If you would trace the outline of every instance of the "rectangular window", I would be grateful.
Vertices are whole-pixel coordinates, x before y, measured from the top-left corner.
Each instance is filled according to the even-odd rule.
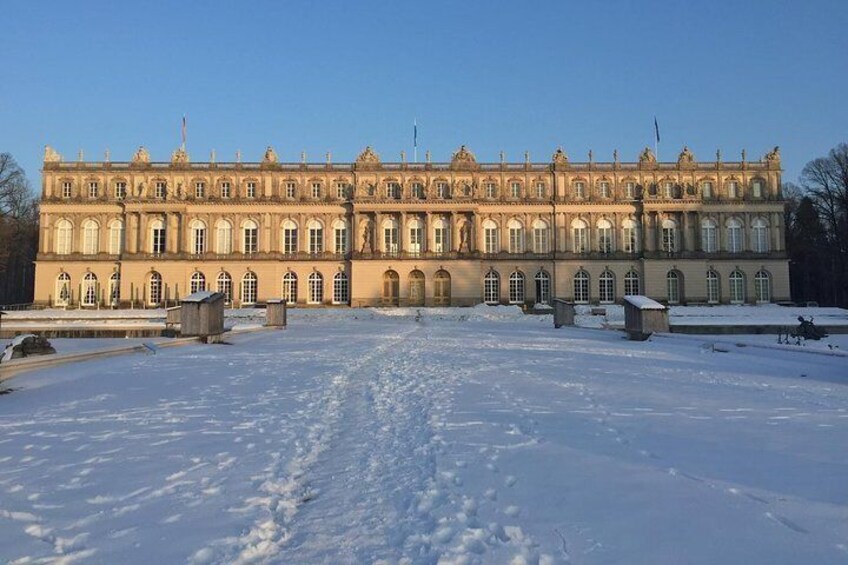
[[[510,227],[508,231],[509,243],[509,253],[515,254],[524,252],[523,229],[519,227]]]
[[[411,227],[409,230],[409,251],[414,254],[418,254],[422,251],[423,233],[423,229],[420,227]]]
[[[321,183],[317,182],[313,182],[311,186],[311,195],[312,199],[320,199],[321,197]]]
[[[666,199],[670,199],[673,198],[674,194],[674,187],[673,183],[669,182],[665,182],[667,183],[664,183],[664,195]]]
[[[612,253],[613,247],[612,228],[604,227],[606,228],[598,228],[598,236],[599,252],[607,254]]]
[[[588,229],[584,227],[573,229],[573,253],[586,253],[588,250]]]
[[[335,227],[334,230],[334,251],[336,254],[343,255],[347,253],[347,227]]]
[[[152,230],[152,253],[157,255],[164,254],[166,250],[166,232],[164,227],[157,227]]]
[[[622,230],[623,246],[623,250],[628,253],[634,253],[638,251],[637,244],[636,232],[636,228],[632,227],[624,227]]]
[[[437,185],[437,198],[443,199],[449,198],[448,184],[444,182],[438,182]]]
[[[194,254],[199,255],[205,253],[206,249],[206,228],[196,228],[194,231]]]
[[[752,192],[754,198],[763,198],[763,186],[762,181],[758,180],[754,180],[752,184]]]
[[[627,199],[635,199],[636,187],[635,182],[627,182],[625,186],[625,195]]]
[[[296,194],[296,184],[293,182],[285,182],[285,197],[288,199],[294,199]]]
[[[166,191],[166,186],[165,182],[157,181],[154,186],[154,197],[157,199],[164,199]]]
[[[738,253],[742,251],[742,228],[737,226],[732,226],[728,228],[728,234],[727,251],[734,253]]]
[[[671,227],[663,227],[662,230],[662,250],[668,253],[673,253],[677,251],[676,234],[676,229]]]
[[[422,183],[413,183],[411,189],[412,193],[412,197],[418,199],[424,199],[424,188]]]
[[[318,254],[323,253],[323,228],[311,228],[309,231],[309,250],[311,254]]]
[[[62,183],[62,198],[71,198],[72,192],[72,183],[67,181]]]
[[[579,199],[585,198],[585,185],[582,181],[578,181],[574,183],[574,189],[575,197]]]
[[[719,278],[716,273],[710,272],[707,277],[707,302],[713,304],[718,303],[720,299],[719,288]]]
[[[385,227],[384,230],[384,249],[385,253],[390,254],[398,254],[398,229],[395,227]]]
[[[536,184],[536,197],[540,199],[546,198],[545,197],[545,184],[540,182]]]
[[[520,198],[521,192],[521,184],[518,182],[512,182],[510,185],[510,198]]]
[[[247,182],[246,185],[246,197],[249,198],[255,198],[256,196],[256,183],[254,182]]]
[[[434,230],[434,251],[438,253],[444,253],[450,251],[449,234],[449,229],[446,227],[436,227]]]
[[[89,185],[89,198],[97,198],[98,196],[98,192],[99,188],[97,182],[90,182]]]
[[[221,185],[221,197],[227,199],[231,197],[231,184],[228,182],[222,182]]]
[[[535,228],[533,231],[533,247],[535,252],[540,254],[549,253],[549,244],[548,229],[544,228]]]
[[[195,185],[195,198],[204,198],[205,196],[205,183],[201,182],[197,182]]]
[[[396,199],[396,200],[401,198],[401,188],[399,183],[393,182],[389,182],[387,185],[387,198],[390,199]]]
[[[732,199],[738,198],[738,184],[735,180],[728,183],[728,197]]]
[[[703,198],[708,198],[706,199],[712,198],[713,194],[712,182],[704,182],[702,185],[702,194]]]
[[[117,182],[115,185],[115,195],[116,199],[121,200],[126,199],[126,182]]]
[[[244,254],[252,254],[257,252],[258,246],[258,228],[244,228]]]
[[[346,183],[340,182],[336,184],[336,197],[341,200],[346,200],[348,197],[347,187]]]
[[[717,248],[717,230],[714,224],[708,223],[704,223],[702,226],[701,236],[702,250],[707,253],[714,253]]]
[[[498,230],[495,228],[484,228],[484,247],[485,253],[492,254],[497,253],[499,249],[498,234]]]
[[[485,192],[486,198],[492,199],[496,198],[497,193],[496,188],[496,183],[486,183],[485,188]]]
[[[297,228],[283,228],[283,254],[295,254],[298,248],[297,235]]]
[[[600,197],[605,199],[610,197],[610,186],[609,182],[603,181],[599,183],[599,189]]]

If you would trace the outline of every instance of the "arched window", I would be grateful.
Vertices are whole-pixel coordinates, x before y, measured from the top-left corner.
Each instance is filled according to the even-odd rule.
[[[533,249],[535,253],[542,254],[546,254],[550,252],[550,234],[548,222],[541,219],[537,219],[533,223],[532,227],[533,231]]]
[[[83,306],[93,306],[97,304],[97,299],[99,292],[99,287],[96,275],[88,271],[83,278],[81,302]]]
[[[449,273],[444,270],[440,270],[435,273],[434,280],[434,304],[438,306],[449,306],[451,299],[451,278]]]
[[[640,248],[639,244],[640,236],[638,229],[638,225],[634,219],[627,218],[622,221],[622,247],[624,252],[629,253],[638,253]]]
[[[348,223],[344,220],[338,219],[333,222],[334,253],[338,255],[344,255],[348,252],[349,246],[349,238]]]
[[[118,306],[120,302],[120,273],[116,271],[110,276],[109,283],[109,304],[114,307]]]
[[[768,224],[763,218],[756,218],[753,222],[752,226],[753,246],[753,251],[757,253],[767,253],[769,249]]]
[[[407,246],[408,252],[414,256],[420,255],[424,248],[423,243],[424,236],[423,233],[423,224],[421,220],[417,218],[412,218],[407,224],[408,233]]]
[[[681,285],[682,287],[681,278],[682,278],[678,271],[672,270],[667,273],[667,295],[669,304],[678,304],[681,300]]]
[[[760,270],[755,275],[754,284],[755,282],[755,287],[756,301],[759,303],[767,303],[771,301],[770,275],[767,271]]]
[[[508,239],[508,252],[513,254],[524,253],[524,228],[522,223],[515,219],[511,219],[507,224],[509,241]]]
[[[232,291],[232,277],[226,272],[222,271],[219,274],[216,281],[217,287],[217,291],[225,296],[225,302],[229,304],[232,303],[233,294]]]
[[[701,243],[702,251],[706,253],[713,253],[717,251],[717,226],[715,221],[709,218],[708,218],[701,221]]]
[[[282,279],[282,298],[287,304],[294,305],[297,301],[297,284],[298,280],[296,274],[292,272],[287,272]]]
[[[91,219],[87,219],[82,223],[83,239],[83,253],[87,255],[93,255],[99,253],[99,226],[97,222]]]
[[[740,304],[745,302],[745,278],[743,273],[735,269],[730,275],[729,279],[730,287],[730,302],[734,304]]]
[[[229,221],[221,219],[216,224],[216,253],[224,255],[231,254],[233,249],[232,238],[232,225]]]
[[[58,276],[56,282],[56,294],[55,305],[60,306],[67,306],[71,301],[72,297],[71,282],[71,278],[69,274],[65,272],[61,272]]]
[[[312,272],[308,278],[308,302],[312,304],[320,304],[323,300],[323,278],[321,274],[317,272]]]
[[[399,305],[399,301],[400,279],[398,273],[393,270],[387,270],[383,275],[383,283],[382,302],[384,305],[397,306]]]
[[[72,253],[72,241],[73,227],[70,221],[61,218],[56,224],[55,253],[61,255],[66,255]]]
[[[281,230],[281,245],[282,253],[288,255],[296,254],[298,250],[298,229],[297,224],[293,221],[288,219],[283,222]]]
[[[161,274],[157,272],[152,272],[148,279],[148,304],[151,306],[158,306],[162,303],[163,293],[163,282]]]
[[[242,277],[241,294],[241,305],[252,305],[256,303],[257,299],[257,295],[258,279],[256,273],[249,271]]]
[[[408,277],[409,283],[408,306],[425,306],[425,277],[424,273],[417,269],[410,272]]]
[[[615,278],[613,272],[606,270],[599,276],[599,301],[602,303],[612,303],[615,299]]]
[[[573,280],[574,294],[574,299],[575,303],[589,303],[589,285],[590,281],[589,274],[585,271],[580,270],[576,273]]]
[[[201,220],[195,219],[190,223],[191,239],[191,247],[193,254],[198,255],[205,254],[207,247],[207,228],[205,223]]]
[[[312,219],[307,222],[307,227],[309,242],[309,253],[314,255],[324,253],[324,235],[323,224],[319,221],[315,219]]]
[[[347,304],[349,301],[349,281],[345,272],[339,272],[334,275],[333,284],[333,304]]]
[[[242,242],[243,243],[242,250],[243,254],[253,254],[258,252],[258,226],[255,221],[248,219],[242,225],[242,231],[243,235]]]
[[[500,278],[498,272],[491,270],[484,276],[484,302],[487,304],[498,304],[500,300]]]
[[[450,228],[448,222],[441,218],[437,218],[433,224],[433,251],[437,253],[444,253],[449,252],[451,248],[450,235]]]
[[[715,304],[719,303],[720,299],[720,278],[717,272],[711,269],[707,271],[706,279],[707,301],[708,303]]]
[[[482,225],[484,237],[484,253],[491,254],[498,253],[500,248],[499,239],[498,227],[497,223],[490,219],[485,219]]]
[[[192,275],[190,279],[190,292],[192,293],[206,291],[206,280],[204,275],[200,271],[195,271]]]
[[[535,298],[537,304],[550,304],[550,276],[546,271],[541,270],[534,276],[536,288]]]
[[[109,228],[109,254],[114,255],[122,254],[124,250],[124,224],[122,220],[117,219],[110,221]]]
[[[589,251],[588,236],[588,225],[584,220],[576,219],[571,222],[572,234],[572,249],[574,253],[586,253]]]
[[[509,302],[512,304],[516,304],[523,303],[525,299],[525,278],[522,272],[516,271],[509,276]]]
[[[662,250],[667,253],[674,253],[678,251],[677,223],[671,219],[665,219],[662,223]]]
[[[612,253],[614,250],[613,227],[611,222],[606,219],[602,219],[597,222],[598,244],[598,249],[600,252],[605,254]]]
[[[742,222],[736,218],[731,218],[727,223],[727,251],[733,253],[740,253],[743,249],[743,237]]]
[[[640,295],[640,277],[635,271],[631,270],[627,272],[624,278],[624,291],[625,295]]]
[[[397,255],[399,248],[399,229],[397,220],[393,218],[387,218],[382,225],[383,235],[384,253],[390,255]]]
[[[156,255],[160,255],[166,253],[166,232],[165,223],[160,219],[154,219],[150,224],[149,230],[150,232],[150,252]]]

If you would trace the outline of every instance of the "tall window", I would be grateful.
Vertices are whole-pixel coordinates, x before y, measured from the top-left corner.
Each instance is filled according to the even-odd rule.
[[[384,253],[392,255],[396,255],[399,250],[399,234],[398,223],[394,218],[388,219],[383,223],[383,233]]]
[[[282,250],[283,254],[292,255],[297,253],[298,249],[298,229],[296,224],[291,220],[284,220],[282,228]]]
[[[615,299],[615,278],[612,272],[606,270],[599,276],[599,299],[601,303],[612,303]]]
[[[448,222],[441,218],[434,221],[433,243],[434,245],[433,251],[437,253],[445,253],[450,251],[450,231]]]
[[[89,189],[88,196],[93,199],[98,197],[99,190],[99,186],[97,182],[95,181],[91,181],[88,185]]]
[[[116,219],[109,223],[109,253],[112,255],[118,255],[124,252],[124,225],[123,221]]]
[[[601,181],[599,184],[599,193],[600,197],[606,199],[610,198],[611,194],[610,187],[610,183],[607,181]]]
[[[545,183],[543,182],[537,182],[536,185],[536,198],[541,199],[545,198],[546,194],[546,190]]]
[[[753,222],[752,228],[753,242],[753,251],[757,253],[765,253],[769,251],[768,225],[764,219],[760,218],[756,218]]]
[[[227,272],[221,271],[217,278],[217,292],[225,295],[225,303],[232,303],[233,294],[232,291],[232,277]]]
[[[625,295],[640,295],[640,282],[638,273],[630,269],[626,274],[624,278],[624,291]]]
[[[257,290],[258,282],[257,275],[251,271],[249,271],[243,276],[241,288],[241,301],[242,305],[251,305],[256,303],[257,299]]]
[[[83,253],[87,255],[93,255],[99,253],[99,226],[96,221],[89,219],[82,224],[83,234]]]
[[[334,254],[343,255],[347,253],[349,245],[348,244],[348,226],[345,221],[338,219],[333,224],[334,246]]]
[[[164,199],[166,195],[166,183],[163,181],[156,181],[154,185],[154,198],[159,199]]]
[[[622,243],[623,251],[630,253],[637,253],[639,250],[639,240],[638,225],[633,219],[627,218],[622,221]]]
[[[510,182],[510,197],[514,199],[520,198],[521,194],[521,183],[516,181]]]
[[[307,227],[309,240],[309,253],[314,255],[324,253],[324,242],[323,225],[319,220],[312,219],[307,223]]]
[[[308,302],[312,304],[320,304],[323,300],[323,278],[321,274],[317,272],[312,272],[308,278]]]
[[[509,278],[509,302],[512,304],[516,304],[523,303],[525,299],[525,278],[522,272],[514,271]]]
[[[334,275],[333,284],[333,304],[347,304],[349,301],[349,283],[347,275],[343,272],[339,272]]]
[[[297,276],[292,272],[288,272],[283,276],[282,283],[282,299],[288,304],[294,305],[297,301]]]
[[[711,181],[706,181],[702,183],[701,188],[702,198],[709,199],[713,197],[713,185]]]
[[[522,223],[517,220],[513,219],[507,223],[508,230],[509,244],[508,252],[513,254],[522,253],[524,252],[524,229]]]
[[[727,183],[728,191],[728,198],[735,199],[739,197],[739,190],[737,181],[731,181]]]
[[[670,199],[673,198],[674,194],[674,184],[671,182],[665,182],[664,185],[664,195],[666,199]]]
[[[199,181],[195,183],[195,198],[196,198],[200,199],[205,197],[205,183]]]
[[[164,222],[159,219],[155,219],[150,223],[151,253],[158,255],[166,253],[166,231]]]
[[[484,302],[487,304],[498,304],[500,300],[500,278],[497,272],[490,270],[484,278]]]
[[[73,228],[71,222],[65,219],[60,219],[56,224],[56,232],[55,249],[57,254],[62,255],[70,254],[72,250],[72,236]]]
[[[736,270],[731,273],[729,279],[730,301],[734,304],[740,304],[745,302],[745,280],[743,272]]]
[[[126,198],[126,182],[122,181],[115,182],[115,199],[122,200]]]
[[[416,255],[420,254],[423,250],[423,231],[422,222],[416,218],[408,221],[408,250],[411,254]]]
[[[148,304],[152,306],[159,306],[162,302],[162,293],[163,287],[162,276],[157,272],[152,272],[149,277],[148,282]]]
[[[243,240],[243,246],[242,250],[244,254],[252,254],[258,252],[258,225],[252,220],[247,220],[242,224]]]
[[[64,181],[62,184],[62,198],[66,199],[71,198],[72,194],[72,183],[69,181]]]
[[[672,270],[667,273],[667,290],[668,302],[671,304],[676,304],[680,302],[681,292],[681,277],[677,271]]]
[[[586,222],[579,219],[572,220],[572,247],[574,253],[584,253],[588,252],[588,227]]]
[[[61,272],[58,277],[56,283],[56,297],[55,304],[58,306],[67,306],[71,301],[72,296],[71,285],[71,279],[69,274],[65,272]]]
[[[550,275],[546,272],[541,270],[535,275],[536,293],[536,304],[550,304]]]
[[[246,197],[249,198],[255,198],[256,196],[256,182],[252,181],[248,181],[246,184]]]
[[[538,219],[533,222],[533,249],[535,253],[542,254],[550,253],[550,240],[548,222]]]
[[[389,199],[393,199],[397,200],[401,198],[401,188],[399,183],[395,182],[388,182],[386,190],[388,200]]]
[[[606,219],[602,219],[597,222],[599,252],[606,254],[612,253],[614,250],[613,227],[611,222]]]
[[[342,200],[348,200],[348,187],[346,182],[336,182],[336,195],[337,199]]]
[[[206,291],[206,280],[204,275],[200,271],[195,271],[192,275],[190,279],[190,292],[192,293]]]
[[[450,197],[449,190],[449,186],[447,182],[436,182],[436,188],[437,198],[442,199],[446,199]]]
[[[574,189],[574,194],[575,198],[580,199],[584,199],[586,196],[585,187],[585,183],[582,181],[577,181],[573,183]]]
[[[706,281],[707,299],[707,303],[716,304],[720,302],[720,279],[718,273],[711,269],[707,271]]]
[[[574,301],[577,303],[588,303],[589,299],[589,282],[590,284],[589,274],[585,271],[580,270],[576,273],[573,280],[574,294]]]
[[[96,305],[99,292],[99,289],[96,275],[88,271],[83,278],[81,302],[83,306],[92,306]]]
[[[489,219],[483,221],[484,247],[485,253],[490,254],[497,253],[499,250],[499,242],[498,225],[493,221]]]
[[[419,182],[414,182],[411,186],[411,193],[413,198],[418,199],[424,199],[424,185]]]
[[[678,251],[677,232],[677,223],[673,220],[667,219],[662,222],[662,251],[669,253],[674,253]]]
[[[763,198],[763,181],[760,179],[754,179],[752,182],[752,196],[755,198]]]
[[[717,251],[717,227],[716,222],[709,218],[703,220],[701,223],[701,242],[702,250],[707,253],[713,253]]]
[[[216,252],[219,254],[228,254],[232,253],[232,224],[226,220],[219,220],[216,224]]]
[[[207,248],[207,229],[206,225],[203,221],[195,219],[190,223],[192,252],[196,255],[200,255],[205,253]]]
[[[109,304],[113,306],[119,305],[120,301],[120,272],[115,272],[110,276],[109,283]]]
[[[636,194],[636,183],[631,181],[625,183],[625,199],[634,199]]]
[[[287,181],[284,186],[285,190],[285,197],[288,199],[294,199],[296,196],[296,183],[292,181]]]
[[[735,218],[731,218],[727,223],[727,251],[734,253],[738,253],[742,251],[743,247],[743,243],[742,239],[743,235],[742,225],[741,221]]]
[[[766,303],[771,301],[770,276],[767,272],[761,270],[756,273],[754,281],[755,285],[755,291],[756,301],[759,303]]]
[[[320,199],[321,197],[321,183],[319,182],[313,182],[311,185],[311,195],[312,199]]]
[[[221,190],[220,188],[221,197],[227,199],[231,198],[231,183],[228,181],[223,181],[221,184]]]
[[[489,199],[493,199],[497,197],[497,185],[492,182],[487,182],[485,185],[485,197]]]

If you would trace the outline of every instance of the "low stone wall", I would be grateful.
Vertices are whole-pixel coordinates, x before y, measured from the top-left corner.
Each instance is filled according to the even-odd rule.
[[[778,325],[699,325],[693,324],[677,325],[672,322],[669,333],[692,334],[726,335],[741,334],[761,334],[774,335],[794,330],[798,324],[792,326]],[[848,334],[848,326],[822,326],[816,325],[819,329],[823,330],[829,334]]]

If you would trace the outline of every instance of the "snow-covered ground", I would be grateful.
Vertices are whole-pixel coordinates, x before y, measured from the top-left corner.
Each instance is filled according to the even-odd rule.
[[[848,558],[848,368],[845,357],[755,347],[707,348],[710,339],[675,335],[642,342],[626,342],[618,332],[576,328],[553,329],[548,316],[522,316],[510,308],[444,310],[292,311],[288,329],[230,336],[231,345],[190,346],[60,367],[19,376],[5,384],[15,390],[0,396],[0,562],[190,563],[522,563],[845,563]]]

